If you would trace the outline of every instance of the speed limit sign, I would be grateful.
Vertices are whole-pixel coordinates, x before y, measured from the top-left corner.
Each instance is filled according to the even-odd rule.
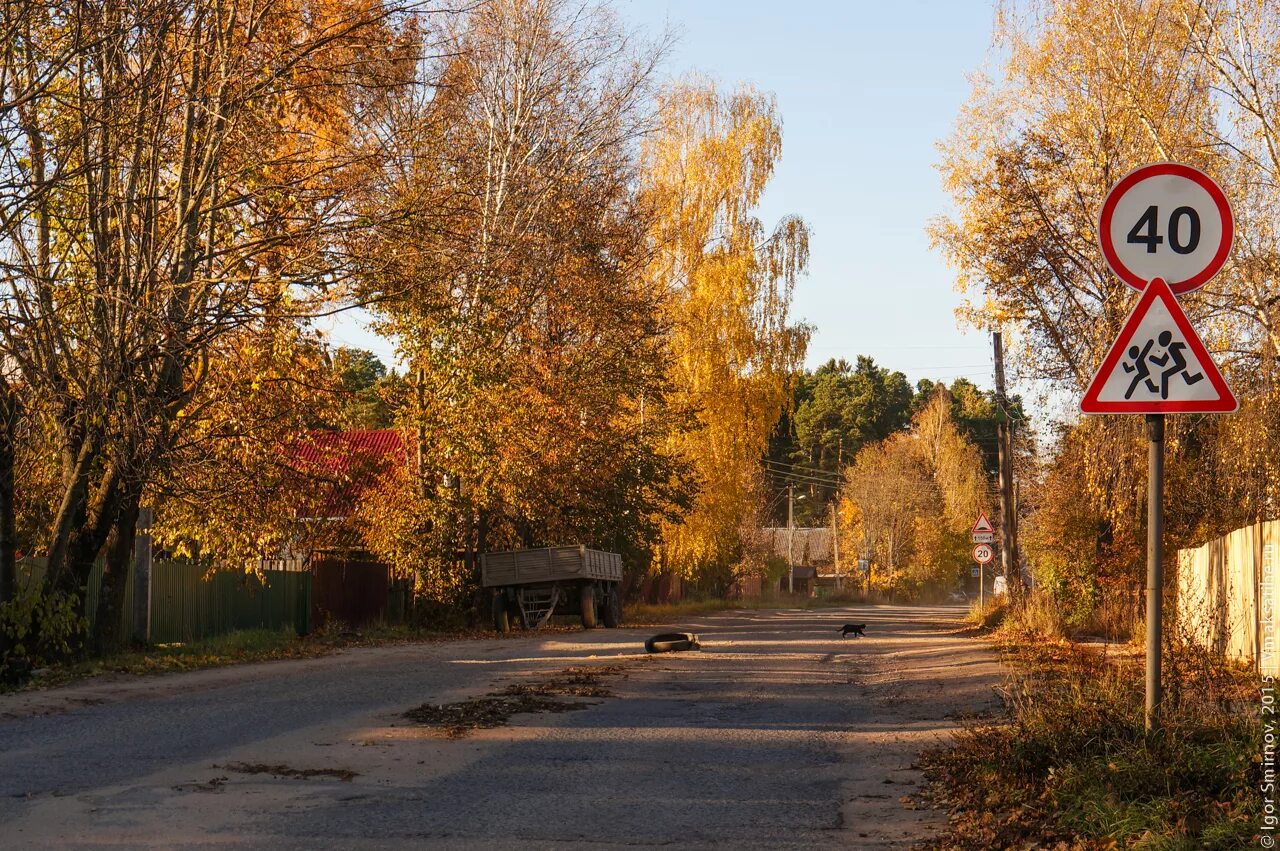
[[[983,565],[990,563],[994,557],[994,551],[991,545],[983,543],[974,546],[973,551],[973,557],[976,562]]]
[[[1232,211],[1223,191],[1206,173],[1179,163],[1157,163],[1141,167],[1125,176],[1111,189],[1101,209],[1098,231],[1102,252],[1110,268],[1131,287],[1142,291],[1152,279],[1163,278],[1176,295],[1201,287],[1221,269],[1231,249],[1234,233]]]

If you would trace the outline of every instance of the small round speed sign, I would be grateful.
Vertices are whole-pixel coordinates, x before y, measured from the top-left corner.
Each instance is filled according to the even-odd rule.
[[[980,564],[986,564],[991,562],[994,557],[994,549],[988,544],[976,544],[973,549],[973,559]]]
[[[1121,179],[1110,191],[1101,210],[1098,233],[1102,252],[1110,268],[1129,285],[1142,291],[1153,278],[1163,278],[1176,295],[1201,287],[1221,269],[1230,251],[1234,234],[1232,211],[1223,191],[1206,173],[1178,163],[1159,163],[1141,167]]]

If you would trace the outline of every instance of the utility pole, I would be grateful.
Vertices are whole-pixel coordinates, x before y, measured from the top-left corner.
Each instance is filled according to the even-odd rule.
[[[1021,601],[1023,588],[1018,556],[1017,539],[1017,520],[1014,496],[1012,445],[1012,425],[1006,397],[1002,337],[1001,331],[993,331],[997,415],[998,477],[1001,519],[1000,530],[1001,545],[1000,550],[1002,571],[1006,579],[1006,592],[1015,604]]]
[[[836,578],[836,584],[837,590],[843,590],[843,579],[840,568],[839,551],[839,540],[837,518],[837,506],[838,498],[831,503],[832,538],[834,567]]]
[[[144,506],[139,509],[136,525],[134,548],[134,583],[133,608],[134,618],[132,639],[135,644],[146,645],[151,641],[151,610],[153,567],[153,554],[151,532],[153,513],[150,507]]]
[[[843,576],[840,568],[839,553],[838,511],[839,495],[839,484],[833,496],[832,509],[833,556],[838,590],[843,590]],[[837,452],[837,463],[836,468],[837,480],[842,484],[843,435],[838,437]]]
[[[789,484],[787,487],[788,495],[788,517],[787,521],[788,529],[787,552],[788,576],[788,593],[793,594],[794,590],[793,540],[794,536],[793,501],[793,486]]]

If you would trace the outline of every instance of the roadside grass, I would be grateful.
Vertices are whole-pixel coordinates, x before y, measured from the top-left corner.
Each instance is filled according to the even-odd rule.
[[[180,671],[275,659],[308,658],[332,652],[333,646],[325,642],[300,639],[294,630],[249,629],[191,642],[160,644],[146,648],[125,651],[107,656],[72,661],[36,671],[31,679],[19,686],[0,690],[0,692],[55,687],[95,676],[114,673],[139,675]]]
[[[491,636],[491,632],[476,630],[433,631],[397,625],[375,624],[356,631],[339,622],[300,638],[293,629],[246,629],[188,642],[162,643],[143,648],[135,648],[104,656],[79,659],[37,670],[31,678],[17,686],[0,686],[0,693],[57,687],[104,674],[142,675],[159,674],[265,661],[312,658],[328,655],[343,648],[423,641],[434,641]]]
[[[952,833],[945,847],[959,850],[1017,847],[1187,849],[1233,849],[1249,846],[1262,816],[1259,800],[1261,723],[1257,713],[1258,684],[1254,675],[1179,640],[1166,650],[1164,714],[1160,732],[1148,738],[1143,729],[1143,664],[1131,654],[1110,654],[1027,629],[1025,623],[1010,621],[995,634],[1012,672],[1003,692],[1007,718],[973,720],[961,730],[951,746],[927,753],[924,762],[937,798],[952,810]]]
[[[995,629],[1003,623],[1007,610],[1003,598],[988,598],[982,605],[976,600],[972,602],[963,622],[968,627],[983,631]]]

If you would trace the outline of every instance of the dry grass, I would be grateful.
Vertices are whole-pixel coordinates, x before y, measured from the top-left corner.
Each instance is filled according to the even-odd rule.
[[[130,650],[107,656],[78,660],[36,671],[33,678],[17,686],[0,688],[0,692],[52,688],[103,674],[149,675],[279,659],[311,658],[332,653],[339,644],[335,639],[300,639],[292,629],[280,630],[243,630],[193,642],[159,644],[145,649]]]
[[[1259,717],[1249,708],[1256,703],[1256,681],[1251,674],[1177,641],[1167,650],[1166,695],[1161,733],[1150,737],[1144,732],[1142,663],[1130,654],[1110,654],[1027,629],[1042,616],[1031,612],[1025,618],[1009,619],[998,635],[1014,671],[1003,691],[1008,717],[996,720],[978,720],[965,727],[952,747],[930,753],[925,760],[938,797],[952,808],[952,834],[944,848],[966,849],[1017,847],[1099,848],[1232,849],[1249,845],[1260,817],[1258,751],[1261,732]]]

